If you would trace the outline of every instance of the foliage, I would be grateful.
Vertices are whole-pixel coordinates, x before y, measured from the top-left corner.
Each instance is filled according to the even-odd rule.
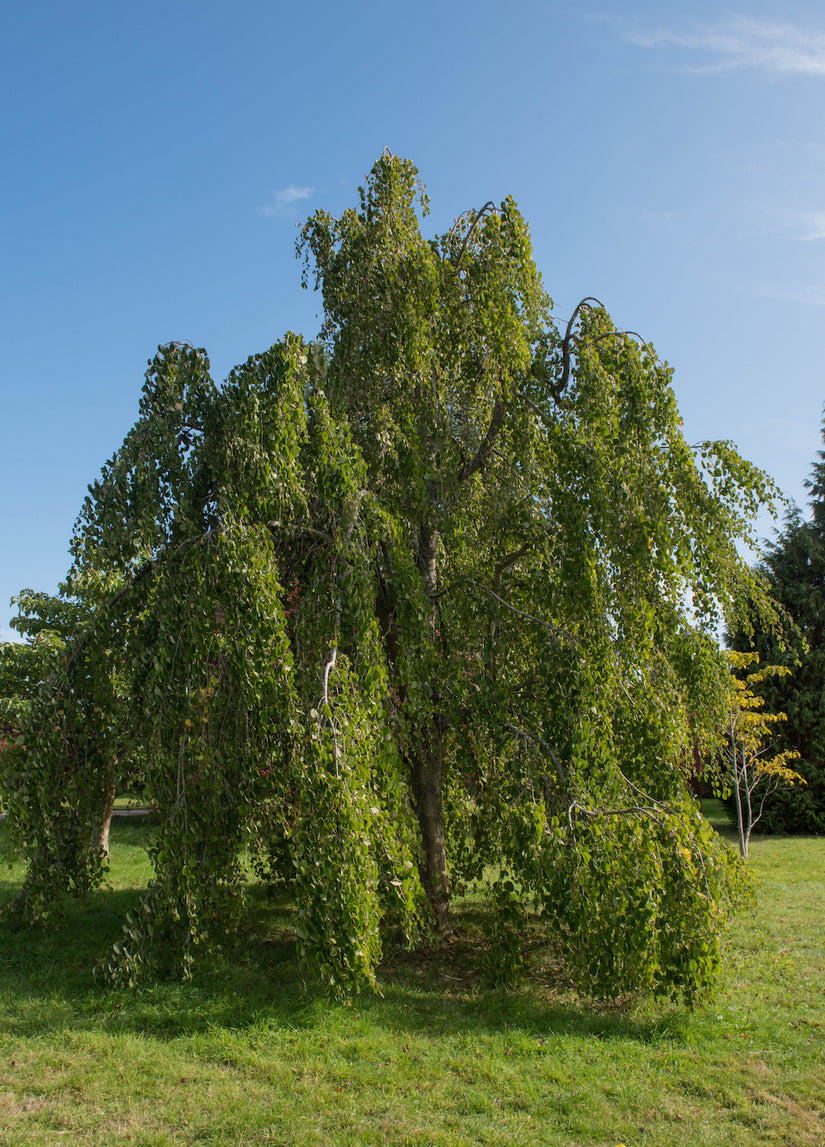
[[[754,619],[753,631],[735,630],[729,641],[739,651],[754,647],[764,660],[791,668],[793,675],[768,679],[758,688],[769,710],[786,712],[788,720],[777,732],[777,743],[782,749],[795,750],[801,759],[797,769],[809,783],[773,794],[766,801],[761,831],[822,832],[825,827],[825,452],[820,452],[806,484],[810,494],[811,515],[806,521],[797,507],[787,515],[783,529],[769,546],[759,570],[784,622],[780,630]]]
[[[12,734],[18,730],[24,715],[30,712],[32,700],[43,680],[48,677],[64,649],[67,641],[81,633],[88,619],[88,615],[81,605],[62,596],[54,596],[27,589],[14,597],[11,604],[18,606],[18,615],[10,624],[28,640],[16,642],[0,642],[0,719]]]
[[[213,946],[243,918],[247,854],[262,880],[295,891],[300,952],[335,991],[373,982],[385,927],[410,940],[425,919],[449,929],[451,883],[494,874],[492,896],[503,924],[505,968],[522,920],[537,914],[557,936],[583,988],[606,995],[642,988],[692,1001],[712,983],[718,965],[719,935],[742,880],[739,865],[698,816],[681,764],[688,745],[712,740],[725,703],[727,671],[713,635],[721,615],[736,625],[763,590],[735,549],[774,486],[726,442],[687,447],[666,367],[647,344],[616,329],[600,303],[585,299],[561,333],[532,259],[527,228],[512,199],[460,217],[445,235],[424,240],[415,206],[428,206],[411,163],[386,154],[374,165],[355,207],[337,219],[318,211],[300,233],[306,278],[321,290],[326,319],[316,345],[291,334],[214,385],[205,353],[180,343],[161,347],[147,372],[138,421],[90,491],[75,531],[73,577],[100,570],[124,582],[77,642],[91,666],[121,633],[128,650],[123,688],[161,822],[153,855],[156,875],[108,963],[111,977],[127,981],[164,967],[187,971],[198,947]],[[56,739],[30,739],[28,797],[45,784],[83,786],[82,773],[60,782]],[[52,891],[65,887],[56,818],[51,823]],[[39,730],[53,710],[42,699]]]
[[[788,762],[800,756],[795,750],[778,750],[774,742],[775,726],[787,719],[786,714],[766,712],[764,698],[756,690],[763,682],[791,675],[786,667],[770,665],[759,667],[759,654],[728,650],[725,655],[731,668],[731,699],[723,731],[725,740],[721,754],[723,790],[731,793],[736,818],[740,855],[747,860],[750,836],[754,827],[762,818],[767,799],[779,789],[806,783],[805,778],[790,768]]]
[[[0,644],[0,707],[10,732],[10,745],[0,759],[0,795],[9,814],[13,844],[29,861],[25,895],[30,913],[49,913],[57,887],[85,894],[103,875],[115,791],[140,783],[140,753],[123,690],[124,649],[117,630],[106,617],[107,646],[94,645],[87,640],[96,623],[95,612],[100,603],[109,601],[123,579],[90,568],[69,579],[56,596],[25,590],[14,598],[19,613],[11,622],[26,641]]]
[[[822,764],[799,759],[795,761],[794,769],[804,783],[778,789],[771,794],[765,804],[760,825],[760,832],[766,834],[825,835],[825,769]]]

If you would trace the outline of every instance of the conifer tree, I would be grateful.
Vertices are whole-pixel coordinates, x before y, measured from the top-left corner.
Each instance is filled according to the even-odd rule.
[[[756,649],[762,661],[784,665],[792,670],[791,675],[767,679],[758,686],[768,711],[786,713],[788,719],[777,731],[776,739],[781,748],[798,753],[800,758],[794,766],[808,784],[772,794],[765,806],[762,829],[825,833],[825,451],[819,451],[806,484],[810,497],[810,515],[806,520],[797,506],[786,517],[783,529],[768,547],[759,571],[786,620],[780,631],[756,622],[754,634],[739,630],[730,641],[737,650]]]

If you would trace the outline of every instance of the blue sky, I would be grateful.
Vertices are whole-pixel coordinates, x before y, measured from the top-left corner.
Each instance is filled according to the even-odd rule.
[[[53,592],[67,569],[69,536],[87,487],[134,421],[145,364],[159,343],[181,338],[208,349],[216,379],[293,328],[312,337],[320,327],[317,296],[303,290],[293,252],[297,223],[320,206],[336,213],[355,202],[357,185],[385,146],[416,161],[432,199],[428,229],[442,232],[460,212],[512,193],[531,225],[536,259],[562,322],[585,294],[601,298],[619,325],[640,332],[675,369],[675,388],[689,440],[730,438],[804,506],[803,481],[818,448],[825,391],[825,8],[817,2],[676,3],[421,0],[415,5],[307,0],[301,6],[254,0],[142,3],[33,0],[3,7],[0,35],[3,160],[0,331],[0,638],[8,637],[9,596],[26,586]]]

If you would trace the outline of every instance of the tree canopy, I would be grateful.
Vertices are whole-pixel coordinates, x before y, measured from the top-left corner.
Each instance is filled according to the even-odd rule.
[[[791,671],[785,666],[759,665],[759,654],[754,651],[747,653],[727,649],[726,654],[731,670],[731,699],[724,730],[725,743],[718,762],[721,775],[712,776],[714,788],[729,799],[735,808],[741,858],[747,859],[752,830],[762,818],[766,801],[779,789],[807,782],[788,765],[800,755],[794,750],[778,750],[775,743],[776,726],[788,719],[785,713],[771,713],[764,709],[764,698],[757,690],[768,681],[789,676]]]
[[[690,747],[714,738],[727,700],[727,668],[714,637],[721,618],[737,626],[764,590],[736,549],[774,485],[725,442],[687,446],[667,367],[640,337],[617,330],[597,299],[584,300],[559,328],[532,257],[527,226],[512,199],[460,216],[446,234],[426,240],[419,226],[428,204],[413,164],[385,152],[366,179],[358,204],[337,218],[317,211],[300,232],[305,284],[320,289],[326,322],[316,342],[291,333],[214,384],[205,352],[179,342],[162,347],[148,368],[137,421],[90,491],[75,528],[73,578],[92,570],[119,580],[53,673],[0,776],[14,840],[29,864],[20,911],[43,915],[60,889],[86,885],[75,874],[100,870],[94,834],[65,830],[67,794],[100,789],[101,778],[76,755],[66,769],[58,715],[118,654],[121,730],[138,748],[160,823],[152,855],[156,875],[107,965],[112,978],[127,981],[164,967],[186,970],[200,944],[214,943],[241,918],[249,873],[294,895],[300,953],[336,991],[373,983],[387,928],[412,940],[423,925],[448,930],[454,883],[486,878],[499,911],[504,948],[528,913],[546,920],[585,990],[608,994],[639,988],[693,999],[714,981],[722,928],[742,876],[738,862],[701,819],[688,786]]]

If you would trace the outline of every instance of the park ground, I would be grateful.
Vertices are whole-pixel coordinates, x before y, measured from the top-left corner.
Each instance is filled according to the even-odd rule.
[[[825,1132],[825,838],[752,838],[750,865],[758,889],[753,905],[741,912],[726,944],[718,993],[693,1011],[635,998],[604,1004],[578,998],[547,945],[528,935],[530,971],[514,989],[491,988],[484,978],[483,905],[468,898],[451,942],[412,953],[390,952],[381,972],[382,995],[361,995],[348,1005],[332,1003],[311,983],[302,983],[289,933],[289,913],[261,901],[250,932],[229,938],[223,954],[200,967],[190,983],[158,983],[131,990],[110,990],[94,975],[95,963],[117,937],[121,920],[151,875],[145,846],[152,826],[141,818],[120,817],[113,826],[111,888],[70,909],[62,931],[46,934],[0,925],[0,1143],[8,1145],[133,1143],[153,1147],[170,1144],[397,1145],[543,1144],[552,1147],[762,1147],[767,1144],[823,1147]],[[20,887],[20,869],[0,869],[0,904]],[[707,813],[725,834],[719,807],[712,804]]]

